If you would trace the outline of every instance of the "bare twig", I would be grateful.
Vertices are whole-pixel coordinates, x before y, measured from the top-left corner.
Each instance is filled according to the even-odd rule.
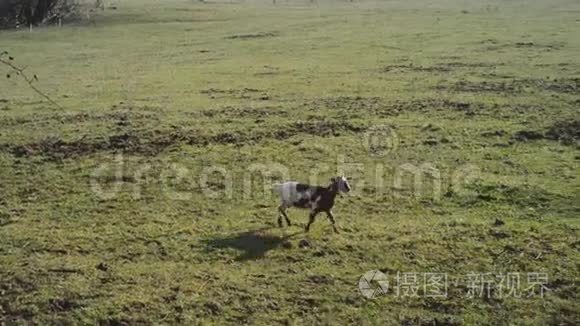
[[[28,76],[25,72],[26,67],[20,67],[12,63],[14,57],[8,56],[8,52],[0,52],[0,63],[8,67],[11,71],[17,75],[21,76],[24,81],[28,84],[31,89],[57,107],[63,110],[63,107],[57,103],[33,84],[35,80],[38,81],[37,75],[33,75],[32,77]],[[9,73],[6,77],[10,78],[11,74]]]

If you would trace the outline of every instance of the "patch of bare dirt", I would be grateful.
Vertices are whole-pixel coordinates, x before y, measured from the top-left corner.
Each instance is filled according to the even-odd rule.
[[[343,121],[323,120],[321,121],[298,121],[289,126],[287,130],[291,133],[297,134],[301,133],[322,136],[337,136],[343,133],[357,133],[365,131],[367,128],[366,126],[354,124],[347,121]]]
[[[324,108],[334,110],[346,110],[350,111],[373,112],[380,111],[386,107],[387,105],[383,99],[379,97],[346,96],[339,96],[337,97],[330,97],[318,98],[303,104],[303,106],[310,110],[316,110],[319,108]]]
[[[278,33],[274,32],[260,32],[256,33],[242,34],[233,35],[225,37],[226,39],[235,40],[244,40],[262,38],[266,38],[278,36]]]
[[[223,89],[211,88],[200,91],[200,93],[208,95],[210,99],[223,98],[250,99],[257,100],[270,100],[270,95],[264,90],[256,89],[252,88],[232,89]]]
[[[144,319],[139,318],[117,317],[111,316],[107,316],[109,317],[101,318],[97,321],[97,325],[110,326],[120,326],[137,325],[141,326],[144,325],[148,325],[151,323],[150,322]]]
[[[580,120],[566,120],[564,121],[559,121],[555,123],[546,131],[545,136],[547,139],[560,141],[565,144],[572,144],[580,139]]]
[[[266,107],[238,107],[229,106],[221,108],[204,110],[192,113],[191,114],[195,116],[201,116],[209,118],[221,118],[219,117],[228,118],[248,118],[261,119],[266,118],[272,116],[287,116],[288,112],[279,107],[268,106]]]
[[[450,72],[457,69],[466,68],[489,68],[497,66],[502,64],[478,63],[470,63],[453,61],[453,62],[442,63],[438,63],[434,65],[429,66],[409,64],[395,65],[388,65],[379,69],[379,71],[384,73],[391,72],[429,72]]]
[[[377,97],[368,97],[354,96],[352,97],[335,97],[319,98],[303,104],[309,111],[318,111],[321,109],[327,109],[338,112],[342,115],[346,115],[359,113],[367,116],[370,114],[380,116],[395,116],[402,113],[409,112],[435,112],[447,110],[459,111],[471,115],[490,107],[482,103],[457,101],[447,99],[433,98],[420,99],[408,101],[398,101],[386,102],[383,98]]]
[[[481,77],[487,79],[504,79],[508,80],[513,79],[516,77],[513,75],[507,74],[503,74],[491,71],[492,72],[483,72],[478,75]]]
[[[439,325],[458,326],[464,324],[459,320],[453,318],[455,317],[437,317],[433,318],[425,317],[400,317],[399,322],[401,326],[429,325]]]
[[[471,92],[478,93],[483,92],[506,93],[520,93],[526,91],[540,90],[561,93],[577,94],[580,90],[580,78],[546,79],[536,79],[528,78],[526,79],[518,79],[499,81],[474,81],[460,80],[451,85],[447,84],[441,84],[434,87],[438,90],[448,90],[458,92]]]
[[[206,134],[197,130],[184,130],[156,131],[145,133],[138,133],[131,131],[105,137],[98,137],[90,139],[86,137],[70,141],[54,137],[45,138],[38,142],[25,144],[0,144],[0,149],[8,152],[17,157],[41,156],[50,161],[54,161],[107,151],[153,156],[157,155],[167,148],[174,145],[185,144],[197,146],[207,146],[213,144],[231,144],[238,145],[253,144],[268,139],[284,140],[299,135],[308,135],[324,137],[338,136],[347,133],[354,133],[366,131],[367,126],[354,124],[346,121],[319,120],[317,121],[298,121],[276,127],[264,128],[259,131],[246,130],[221,132],[216,134]]]
[[[65,312],[73,310],[82,306],[74,300],[73,300],[69,298],[54,298],[49,300],[48,305],[50,310],[57,313],[60,312]]]
[[[322,120],[318,121],[297,121],[287,125],[267,129],[257,132],[225,132],[210,136],[209,138],[205,139],[203,145],[214,143],[217,144],[238,144],[255,143],[267,139],[285,140],[298,135],[306,135],[326,137],[339,136],[348,133],[358,133],[367,130],[367,126],[354,124],[346,121]],[[188,144],[197,144],[196,140]]]
[[[531,87],[542,90],[555,92],[560,93],[580,94],[580,78],[572,78],[550,79],[533,79],[530,78],[526,79],[522,79],[514,81],[514,83],[523,87]]]
[[[48,137],[36,143],[30,143],[22,145],[4,145],[3,149],[7,149],[10,153],[17,157],[43,156],[48,160],[58,160],[92,154],[104,151],[122,152],[135,154],[152,155],[156,155],[169,145],[169,141],[164,137],[149,139],[131,132],[105,137],[99,137],[91,139],[85,137],[75,140],[69,141],[54,137]]]
[[[395,112],[437,112],[450,110],[464,113],[468,115],[473,115],[488,108],[484,103],[456,101],[445,99],[419,99],[421,100],[405,101],[401,101],[393,103],[392,106]]]
[[[496,51],[504,49],[516,48],[517,49],[526,49],[535,50],[550,51],[562,49],[565,45],[562,43],[539,43],[531,41],[522,41],[510,43],[500,43],[494,40],[487,40],[481,43],[488,45],[483,49],[486,51]]]
[[[516,132],[511,138],[517,141],[521,141],[526,142],[526,141],[544,139],[544,137],[543,133],[537,131],[529,130],[523,130]]]
[[[59,113],[47,115],[42,115],[36,114],[17,117],[4,117],[0,118],[0,126],[16,126],[28,124],[45,124],[49,123],[70,124],[98,121],[106,121],[110,120],[115,122],[120,125],[127,124],[132,120],[156,119],[156,115],[151,113],[137,111],[115,110],[115,111],[98,114],[86,113],[87,112],[73,113]]]
[[[425,66],[409,64],[407,65],[390,65],[380,68],[379,71],[384,73],[391,72],[406,72],[410,71],[415,72],[450,72],[452,69],[446,66],[440,65],[442,66]]]
[[[488,92],[503,93],[507,92],[511,93],[520,92],[521,90],[511,83],[507,82],[488,82],[490,81],[475,82],[462,80],[455,83],[451,85],[440,85],[435,88],[440,90],[445,89],[457,92]]]
[[[502,129],[498,130],[492,131],[486,131],[481,133],[481,136],[488,138],[491,137],[501,137],[506,135],[507,133]]]
[[[532,130],[522,130],[515,133],[512,137],[513,140],[518,141],[527,141],[545,139],[559,141],[565,145],[572,145],[580,139],[580,120],[563,120],[555,122],[551,127],[550,125],[545,132]]]

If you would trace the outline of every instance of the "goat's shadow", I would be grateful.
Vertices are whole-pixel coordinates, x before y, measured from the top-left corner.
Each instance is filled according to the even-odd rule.
[[[297,232],[283,236],[274,235],[267,232],[270,228],[264,228],[240,233],[229,236],[204,240],[207,250],[223,249],[230,248],[237,249],[243,253],[235,259],[241,261],[263,258],[268,251],[278,248],[288,241],[291,238],[301,233],[302,232]]]

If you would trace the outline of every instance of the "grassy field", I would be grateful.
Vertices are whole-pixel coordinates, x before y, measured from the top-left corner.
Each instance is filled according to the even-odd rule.
[[[53,107],[14,76],[0,82],[0,324],[227,324],[573,325],[579,321],[579,236],[580,8],[579,1],[336,1],[220,2],[125,0],[77,24],[22,31],[0,31],[0,48],[15,56],[14,62],[40,77],[36,84],[64,108]],[[334,211],[342,233],[334,234],[326,217],[320,215],[308,234],[302,232],[309,212],[290,209],[291,227],[277,227],[277,199],[261,187],[286,178],[322,184],[342,172],[350,179],[354,192],[338,199]],[[359,292],[360,276],[375,269],[388,275],[389,290],[369,300]],[[424,273],[448,276],[446,296],[429,297]],[[468,276],[486,273],[491,280],[490,295],[467,296],[474,288]],[[527,296],[533,273],[545,275],[546,293]],[[506,292],[508,275],[520,275],[519,294]],[[264,182],[258,169],[273,173]],[[416,287],[417,297],[402,295]]]

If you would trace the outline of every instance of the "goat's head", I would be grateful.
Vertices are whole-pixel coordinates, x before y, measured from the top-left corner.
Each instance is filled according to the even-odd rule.
[[[335,177],[331,178],[332,186],[339,192],[347,193],[350,192],[351,188],[346,177],[344,176],[338,176],[340,177]]]

